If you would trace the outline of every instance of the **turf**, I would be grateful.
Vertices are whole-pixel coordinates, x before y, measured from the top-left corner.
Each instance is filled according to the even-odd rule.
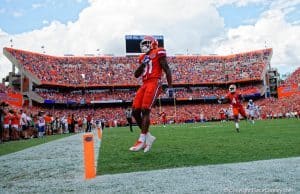
[[[69,136],[71,135],[69,134],[61,134],[63,135],[58,135],[46,136],[43,138],[36,138],[25,140],[11,141],[0,144],[0,156],[15,152],[23,150],[27,148],[39,145],[45,143],[62,138]]]
[[[158,138],[149,153],[137,152],[131,152],[127,149],[135,142],[139,134],[139,130],[136,126],[132,134],[127,127],[107,129],[103,130],[103,137],[100,149],[97,167],[97,171],[98,175],[105,174],[124,173],[129,172],[181,167],[202,165],[241,162],[287,157],[300,156],[300,120],[294,119],[283,119],[279,120],[256,121],[254,125],[245,121],[240,122],[241,133],[235,133],[234,122],[222,123],[217,123],[177,124],[169,125],[165,128],[161,126],[151,126],[151,133]]]

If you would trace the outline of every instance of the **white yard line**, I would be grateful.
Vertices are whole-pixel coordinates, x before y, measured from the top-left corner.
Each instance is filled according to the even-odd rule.
[[[84,180],[83,161],[82,150],[83,152],[82,138],[82,134],[78,134],[62,139],[58,140],[0,157],[0,193],[62,193],[66,192],[77,193],[178,193],[265,193],[300,193],[300,157],[229,164],[203,166],[160,170],[151,171],[98,176],[94,179],[90,180]],[[99,141],[95,142],[95,150],[99,149]]]

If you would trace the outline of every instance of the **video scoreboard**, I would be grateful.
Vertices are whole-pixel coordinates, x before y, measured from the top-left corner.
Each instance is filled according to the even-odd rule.
[[[126,53],[128,54],[141,53],[140,47],[140,43],[143,39],[146,36],[144,35],[125,35],[126,49]],[[158,42],[159,47],[164,47],[164,39],[162,35],[152,35]]]

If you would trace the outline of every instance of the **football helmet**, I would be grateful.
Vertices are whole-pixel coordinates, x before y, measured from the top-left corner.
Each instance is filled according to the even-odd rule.
[[[229,92],[233,93],[236,92],[236,85],[233,84],[229,86]]]
[[[251,98],[249,101],[250,104],[253,104],[253,100]]]
[[[157,48],[158,46],[158,42],[154,37],[150,36],[145,36],[143,40],[140,43],[140,48],[143,53],[146,53],[153,49]]]

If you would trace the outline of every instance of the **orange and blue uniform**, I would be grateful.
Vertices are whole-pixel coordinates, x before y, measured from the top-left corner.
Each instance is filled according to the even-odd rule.
[[[226,96],[226,98],[228,98],[233,108],[233,114],[236,118],[240,114],[244,117],[246,117],[246,114],[243,106],[241,102],[242,96],[241,98],[241,94],[237,93],[238,92],[232,93],[229,92]]]
[[[156,98],[158,97],[161,92],[161,81],[160,81],[162,74],[162,68],[159,61],[161,57],[166,57],[166,51],[162,48],[158,48],[150,51],[149,53],[140,55],[139,60],[140,65],[146,56],[150,58],[149,62],[145,65],[144,71],[142,75],[143,85],[139,88],[133,101],[133,108],[136,109],[151,109],[154,103]]]

